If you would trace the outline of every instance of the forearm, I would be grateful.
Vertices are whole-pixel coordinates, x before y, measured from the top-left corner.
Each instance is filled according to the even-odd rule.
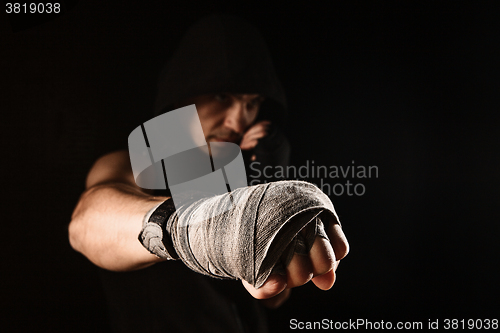
[[[72,220],[69,226],[69,236],[71,245],[76,251],[80,252],[95,264],[103,268],[116,271],[125,271],[143,268],[162,260],[147,251],[138,240],[138,236],[141,230],[143,218],[149,210],[168,198],[165,197],[156,197],[145,194],[135,187],[120,183],[109,183],[92,187],[83,193],[73,213]]]

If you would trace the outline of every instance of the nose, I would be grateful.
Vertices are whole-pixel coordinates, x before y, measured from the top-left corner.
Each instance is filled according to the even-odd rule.
[[[243,134],[248,124],[247,116],[246,103],[241,101],[237,101],[231,105],[231,107],[227,109],[225,118],[224,125],[232,130],[237,133]]]

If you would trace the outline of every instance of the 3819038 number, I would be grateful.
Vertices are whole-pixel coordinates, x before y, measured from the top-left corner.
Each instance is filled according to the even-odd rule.
[[[37,13],[38,14],[49,14],[53,13],[57,14],[61,12],[61,3],[6,3],[6,14],[25,14],[29,13],[33,14]]]
[[[460,319],[445,319],[443,328],[448,330],[449,329],[453,330],[460,329],[462,330],[467,329],[471,329],[478,330],[482,329],[487,330],[491,329],[496,330],[499,328],[499,319],[467,319],[469,320],[464,319],[458,320]]]

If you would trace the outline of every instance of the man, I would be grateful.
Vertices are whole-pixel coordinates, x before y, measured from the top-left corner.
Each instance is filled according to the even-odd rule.
[[[272,271],[261,285],[247,281],[217,280],[192,271],[181,260],[173,261],[154,254],[146,242],[138,240],[138,235],[143,234],[146,219],[169,200],[170,193],[142,189],[135,183],[128,151],[116,151],[98,159],[88,174],[86,188],[73,214],[69,229],[70,244],[103,270],[102,277],[110,308],[111,323],[116,331],[223,332],[266,332],[266,325],[260,303],[272,308],[280,305],[289,297],[291,288],[300,286],[311,280],[318,288],[326,290],[332,287],[338,262],[348,253],[348,243],[338,223],[328,223],[325,237],[314,236],[307,252],[290,256],[284,272]],[[248,161],[262,161],[264,165],[287,164],[289,146],[278,128],[286,107],[282,88],[274,73],[267,49],[253,27],[242,21],[230,16],[213,16],[201,21],[188,32],[161,77],[156,107],[156,115],[187,105],[195,104],[206,141],[238,143]],[[304,234],[312,227],[305,227],[299,234]],[[169,234],[165,232],[165,245]]]

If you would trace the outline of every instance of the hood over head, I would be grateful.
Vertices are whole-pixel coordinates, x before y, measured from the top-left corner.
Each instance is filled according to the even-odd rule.
[[[203,19],[190,28],[184,36],[178,48],[161,73],[158,86],[158,93],[155,105],[155,115],[171,110],[174,104],[189,98],[205,94],[229,93],[242,94],[261,94],[266,98],[261,107],[259,119],[269,119],[278,123],[283,122],[286,114],[286,101],[283,88],[276,75],[268,49],[263,39],[255,27],[240,18],[228,15],[213,15]]]

